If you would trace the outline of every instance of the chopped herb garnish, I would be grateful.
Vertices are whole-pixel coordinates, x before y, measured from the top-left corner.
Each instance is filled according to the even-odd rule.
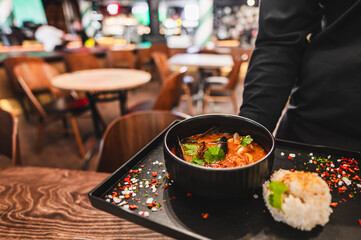
[[[249,136],[245,136],[243,137],[242,137],[241,141],[241,145],[244,146],[246,146],[252,142],[254,140]]]
[[[193,156],[197,154],[197,149],[198,151],[199,147],[198,145],[187,144],[183,144],[184,149],[185,147],[184,153],[187,155]]]
[[[282,193],[286,191],[287,191],[287,187],[284,183],[276,181],[272,181],[269,185],[269,189],[273,193],[269,195],[268,200],[269,203],[272,207],[280,209],[283,213],[285,213],[284,212],[282,208]]]
[[[193,160],[190,161],[190,163],[198,165],[204,165],[205,163],[203,160],[195,156],[194,155]]]
[[[225,154],[223,150],[216,146],[211,146],[213,147],[209,147],[208,150],[204,152],[204,160],[208,163],[213,163],[214,161],[223,160],[225,158]]]

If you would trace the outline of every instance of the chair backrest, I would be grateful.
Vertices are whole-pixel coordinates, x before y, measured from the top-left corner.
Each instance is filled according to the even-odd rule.
[[[162,52],[158,52],[156,51],[151,53],[151,56],[157,68],[158,73],[162,83],[164,83],[165,82],[167,78],[172,72],[169,67],[167,62],[168,58],[166,54]]]
[[[134,155],[153,139],[174,121],[177,120],[181,120],[185,119],[185,116],[176,114],[170,111],[139,111],[141,112],[136,112],[122,116],[110,123],[103,136],[100,146],[97,171],[102,172],[113,172]]]
[[[7,111],[0,109],[0,143],[1,141],[0,148],[0,154],[4,155],[10,159],[12,164],[15,165],[21,165],[21,160],[19,144],[18,133],[18,121],[17,117],[13,114]]]
[[[75,53],[68,53],[64,55],[64,59],[67,71],[72,72],[82,70],[93,69],[100,68],[100,64],[95,56],[87,52],[79,52]]]
[[[185,74],[188,68],[184,66],[177,71],[170,74],[164,82],[155,102],[152,109],[155,110],[171,110],[176,106],[178,105],[182,92],[183,79]]]
[[[59,75],[59,73],[57,69],[49,64],[43,61],[39,62],[40,61],[27,61],[17,65],[14,69],[14,73],[18,81],[20,76],[25,80],[30,90],[39,89],[39,88],[48,90],[56,97],[61,97],[68,96],[69,92],[61,90],[55,87],[51,84],[51,80],[55,77]]]
[[[228,89],[234,90],[236,87],[239,81],[240,70],[242,62],[244,62],[242,56],[238,56],[234,57],[234,64],[231,71],[228,75],[228,78],[229,80],[225,88]]]
[[[168,56],[171,57],[177,54],[186,53],[187,53],[187,49],[185,48],[169,48],[168,51]]]
[[[39,101],[35,96],[32,91],[33,85],[40,86],[43,88],[47,89],[56,97],[64,97],[69,95],[69,93],[65,91],[62,91],[56,88],[51,85],[51,79],[60,74],[54,67],[45,62],[24,62],[19,64],[14,68],[14,72],[17,79],[20,85],[37,111],[42,117],[46,117],[46,113]]]
[[[164,53],[168,58],[169,53],[169,49],[166,43],[152,43],[150,49],[152,54],[152,52],[160,52]]]
[[[108,50],[106,54],[106,61],[107,67],[112,68],[121,67],[125,67],[133,69],[135,69],[136,60],[135,56],[131,50]]]
[[[16,56],[18,57],[10,57],[6,58],[3,62],[8,76],[8,78],[11,82],[11,84],[15,92],[19,93],[23,93],[23,91],[18,82],[16,77],[14,73],[14,69],[17,64],[24,62],[44,62],[44,60],[42,58],[38,57],[20,56]],[[38,87],[36,86],[33,87],[35,88],[31,90],[37,90]],[[43,89],[38,89],[41,90]]]
[[[142,48],[138,50],[136,60],[136,68],[138,69],[142,69],[146,63],[152,62],[151,61],[151,48]]]
[[[249,62],[250,59],[253,52],[253,49],[237,48],[232,48],[231,50],[231,54],[233,57],[234,59],[237,56],[241,56],[241,57],[244,63],[245,62]]]

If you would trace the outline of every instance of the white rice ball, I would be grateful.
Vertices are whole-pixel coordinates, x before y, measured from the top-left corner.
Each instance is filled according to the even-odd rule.
[[[329,221],[329,217],[332,212],[330,205],[331,201],[331,195],[328,186],[324,180],[315,173],[299,171],[291,172],[287,170],[280,169],[271,176],[270,181],[266,181],[263,185],[263,195],[265,203],[271,214],[276,221],[283,222],[295,228],[306,231],[309,231],[317,225],[324,226]],[[282,182],[287,186],[287,190],[282,195],[282,210],[273,207],[268,203],[269,195],[273,193],[269,190],[269,183],[274,181]]]

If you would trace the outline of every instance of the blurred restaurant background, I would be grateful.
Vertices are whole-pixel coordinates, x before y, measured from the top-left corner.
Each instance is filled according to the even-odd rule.
[[[13,50],[42,50],[41,46],[36,42],[34,35],[36,25],[43,24],[53,26],[67,33],[76,34],[78,29],[73,22],[79,22],[87,37],[94,40],[88,42],[84,45],[91,48],[94,44],[105,47],[114,46],[122,46],[127,44],[157,41],[166,41],[168,46],[172,48],[186,48],[195,44],[212,48],[218,46],[253,46],[255,37],[257,33],[258,7],[258,0],[188,0],[182,1],[178,0],[130,1],[132,0],[114,1],[100,0],[96,1],[82,0],[75,1],[65,0],[1,0],[0,5],[1,46],[22,46],[22,49],[18,48],[8,49],[2,47],[1,52]],[[75,41],[70,43],[67,48],[77,48],[82,46],[79,42]],[[203,26],[208,31],[201,37],[198,33]],[[222,41],[233,41],[230,43]]]
[[[126,91],[126,102],[129,112],[135,111],[131,106],[147,101],[156,101],[164,87],[160,69],[156,62],[154,52],[161,52],[168,58],[167,72],[178,72],[183,66],[170,59],[180,54],[196,54],[211,57],[215,55],[230,57],[236,63],[235,59],[240,57],[238,69],[233,69],[235,65],[211,66],[185,64],[187,68],[186,76],[194,84],[188,90],[183,86],[182,95],[177,101],[176,106],[169,110],[183,113],[189,116],[210,113],[224,113],[237,114],[237,110],[242,102],[243,81],[257,34],[258,22],[259,0],[111,0],[80,0],[76,1],[66,0],[0,0],[0,108],[14,114],[19,120],[19,131],[22,163],[28,165],[81,169],[84,164],[84,156],[79,156],[75,140],[71,137],[56,133],[43,131],[42,151],[36,151],[35,140],[39,130],[36,111],[33,105],[19,85],[17,77],[14,73],[15,63],[22,61],[19,57],[27,57],[27,62],[36,57],[56,70],[56,76],[79,70],[98,68],[126,68],[144,71],[150,74],[151,78],[147,83]],[[210,92],[204,91],[202,96],[203,106],[199,107],[199,89],[196,85],[211,77],[221,77],[225,87],[234,74],[236,81],[232,88],[228,87],[230,98],[219,103],[210,96]],[[96,146],[97,138],[92,137],[93,128],[92,117],[90,113],[77,118],[81,139],[87,152]],[[101,116],[105,126],[126,113],[119,113],[119,103],[110,101],[99,102],[96,107]],[[97,63],[73,69],[67,58],[68,54],[83,53],[84,58],[76,61],[77,66],[92,60]],[[113,50],[127,52],[132,56],[132,64],[127,64],[128,59],[111,60],[110,54]],[[45,105],[54,99],[45,92],[40,91],[35,94],[40,103]],[[89,97],[86,93],[79,91],[77,97]],[[90,54],[95,60],[87,59]],[[12,63],[9,59],[19,58]],[[61,122],[54,125],[58,127],[62,126]],[[31,74],[31,68],[24,76]],[[207,83],[201,87],[208,87]]]

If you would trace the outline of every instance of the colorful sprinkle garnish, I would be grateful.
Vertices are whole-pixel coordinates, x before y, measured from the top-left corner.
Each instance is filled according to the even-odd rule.
[[[329,205],[331,205],[331,207],[337,207],[338,203],[337,202],[333,202]]]
[[[357,172],[359,170],[358,163],[355,159],[351,158],[341,158],[336,160],[336,162],[330,159],[332,157],[328,155],[328,158],[321,158],[321,157],[313,159],[313,163],[316,167],[315,171],[325,180],[329,187],[331,191],[337,190],[339,194],[343,194],[348,192],[348,198],[354,198],[354,193],[349,193],[359,190],[358,186],[361,182],[361,180]]]
[[[157,161],[149,160],[152,167],[148,169],[143,165],[138,166],[128,171],[128,174],[117,183],[116,187],[105,196],[105,200],[125,209],[136,211],[138,210],[139,215],[147,217],[149,216],[150,212],[156,212],[163,209],[161,202],[165,201],[159,198],[159,189],[166,189],[172,184],[173,180],[170,180],[168,175],[164,168],[164,163]],[[146,199],[137,198],[137,194],[146,197]]]
[[[316,172],[322,178],[323,178],[329,187],[330,191],[339,194],[337,195],[338,200],[330,205],[335,208],[339,203],[346,202],[346,199],[355,199],[357,194],[361,193],[361,181],[358,162],[356,159],[344,157],[336,159],[329,155],[326,157],[317,157],[314,153],[310,153],[307,155],[309,159],[304,162],[307,170],[312,172]],[[301,154],[287,153],[281,151],[280,156],[292,160]],[[290,169],[291,172],[296,169]]]

